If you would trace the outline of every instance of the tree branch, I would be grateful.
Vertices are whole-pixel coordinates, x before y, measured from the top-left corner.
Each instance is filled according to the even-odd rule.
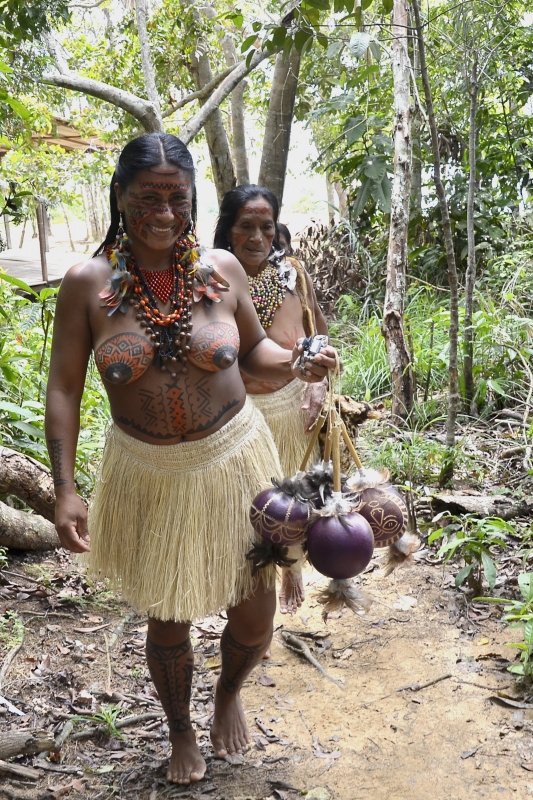
[[[75,75],[64,75],[44,74],[41,79],[41,83],[77,91],[101,99],[125,110],[141,123],[147,132],[159,132],[163,130],[162,124],[152,103],[128,92],[97,80]]]
[[[245,60],[239,63],[228,77],[224,79],[199,111],[191,118],[187,122],[180,130],[178,134],[179,138],[187,145],[197,135],[211,115],[220,105],[246,75],[253,71],[261,62],[273,54],[266,50],[256,51],[247,68]]]
[[[233,72],[237,65],[232,65],[217,75],[201,89],[190,94],[178,101],[174,103],[162,112],[162,118],[166,118],[170,116],[178,110],[195,100],[200,100],[207,96],[209,96],[226,77]]]

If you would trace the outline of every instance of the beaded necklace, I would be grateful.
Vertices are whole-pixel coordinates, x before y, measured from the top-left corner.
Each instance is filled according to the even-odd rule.
[[[260,273],[254,277],[248,276],[249,290],[261,325],[265,329],[271,326],[276,312],[283,302],[286,290],[286,283],[280,275],[279,270],[277,265],[269,265]]]
[[[187,373],[186,361],[190,350],[190,341],[192,334],[192,304],[203,299],[206,305],[221,301],[220,293],[229,289],[229,284],[208,261],[206,255],[193,234],[185,234],[175,243],[173,263],[167,272],[171,280],[153,281],[154,271],[141,271],[130,250],[128,237],[120,225],[115,244],[106,248],[106,254],[112,270],[108,285],[99,295],[101,307],[108,307],[108,317],[118,310],[125,314],[129,306],[133,306],[141,326],[154,344],[156,352],[152,364],[164,371],[168,370],[174,379],[179,371]],[[159,310],[154,293],[165,303],[170,300],[170,312],[166,315]],[[170,292],[165,299],[161,292],[171,283]],[[155,276],[162,276],[163,272],[156,272]]]
[[[167,303],[172,292],[174,285],[175,278],[174,273],[174,267],[172,266],[165,270],[141,270],[144,278],[153,293],[160,299],[163,304]]]

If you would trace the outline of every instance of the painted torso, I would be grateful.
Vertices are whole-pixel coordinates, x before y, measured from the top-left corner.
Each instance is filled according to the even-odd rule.
[[[154,346],[136,318],[134,309],[130,306],[125,314],[118,311],[111,316],[107,316],[107,308],[100,307],[98,295],[108,281],[109,269],[104,257],[89,262],[84,268],[90,271],[91,284],[95,287],[89,302],[89,318],[95,360],[108,395],[113,419],[128,434],[150,443],[169,444],[200,438],[220,428],[238,412],[244,403],[245,393],[237,363],[239,336],[235,321],[236,299],[231,290],[224,294],[222,302],[206,306],[203,300],[193,304],[191,349],[188,356],[186,373],[178,372],[175,377],[153,366]]]

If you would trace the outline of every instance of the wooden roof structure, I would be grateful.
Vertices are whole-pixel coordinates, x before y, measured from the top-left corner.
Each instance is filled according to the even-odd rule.
[[[32,132],[32,140],[35,142],[46,142],[50,144],[59,146],[68,151],[76,150],[89,151],[110,149],[113,146],[104,142],[97,137],[85,137],[65,119],[54,116],[54,128],[50,133]],[[0,160],[9,148],[5,144],[0,147]]]

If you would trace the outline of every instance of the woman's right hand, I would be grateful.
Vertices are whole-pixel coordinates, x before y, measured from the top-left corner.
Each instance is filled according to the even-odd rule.
[[[87,526],[87,507],[80,496],[73,492],[56,498],[55,525],[59,538],[63,547],[74,553],[90,552],[90,539]]]

